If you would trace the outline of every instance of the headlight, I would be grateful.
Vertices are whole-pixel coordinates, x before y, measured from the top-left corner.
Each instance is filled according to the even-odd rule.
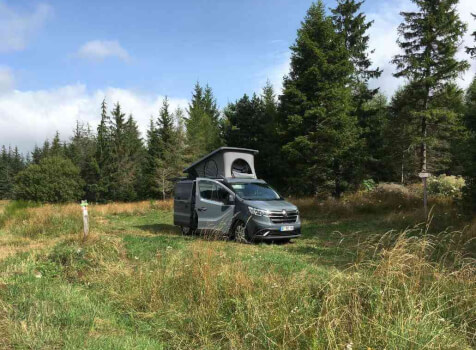
[[[270,212],[266,210],[263,210],[252,207],[248,207],[249,210],[252,215],[259,216],[269,216]]]

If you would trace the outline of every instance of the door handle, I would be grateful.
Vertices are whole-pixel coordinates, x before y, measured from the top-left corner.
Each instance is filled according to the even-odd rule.
[[[196,209],[199,211],[205,211],[208,209],[205,207],[201,207]]]

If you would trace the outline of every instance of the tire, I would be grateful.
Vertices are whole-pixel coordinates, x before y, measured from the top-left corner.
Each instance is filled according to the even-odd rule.
[[[233,231],[233,237],[236,242],[240,243],[244,243],[246,244],[251,242],[245,223],[241,221],[237,221],[234,226]]]
[[[193,227],[189,227],[181,226],[181,229],[182,235],[188,236],[193,235],[195,235],[197,231],[198,221],[198,219],[196,215],[194,215],[193,220]]]
[[[193,235],[195,232],[195,230],[189,227],[181,226],[181,229],[182,235],[186,236]]]

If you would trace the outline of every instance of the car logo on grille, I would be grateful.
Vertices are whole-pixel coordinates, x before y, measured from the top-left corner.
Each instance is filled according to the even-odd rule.
[[[286,211],[287,210],[282,210],[282,215],[285,217],[289,216],[288,215]]]

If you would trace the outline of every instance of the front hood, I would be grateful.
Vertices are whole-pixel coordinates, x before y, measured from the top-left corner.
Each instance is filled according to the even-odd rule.
[[[263,201],[255,200],[244,200],[243,203],[247,205],[258,209],[265,210],[276,211],[285,209],[286,210],[297,210],[298,208],[294,205],[286,201],[282,200]]]

